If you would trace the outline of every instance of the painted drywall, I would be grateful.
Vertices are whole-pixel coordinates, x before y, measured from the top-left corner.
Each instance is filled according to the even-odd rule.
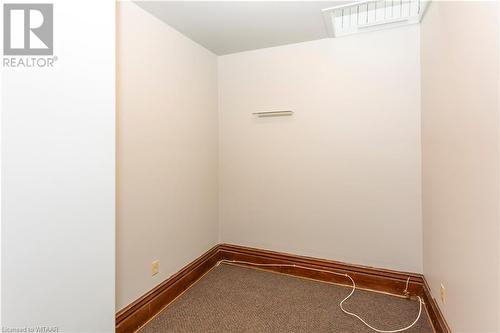
[[[306,1],[136,1],[137,4],[162,20],[170,26],[219,55],[294,43],[322,39],[328,36],[322,13],[322,9],[344,4],[350,1],[317,1],[310,0]],[[215,13],[208,16],[207,13]]]
[[[422,271],[420,104],[419,26],[415,26],[352,36],[345,38],[323,40],[233,54],[219,57],[221,241],[366,265],[416,272]],[[293,117],[258,119],[251,112],[271,110],[293,110]]]
[[[117,283],[117,309],[122,308],[148,291],[216,244],[218,235],[218,149],[217,76],[217,60],[215,55],[174,30],[133,3],[120,1],[117,5],[118,34],[117,39],[118,60],[117,91]],[[151,262],[160,259],[160,273],[151,277]]]
[[[421,25],[422,100],[423,187],[424,273],[453,332],[500,332],[499,319],[499,191],[499,133],[498,4],[494,2],[432,2]],[[446,305],[440,299],[440,283],[446,287]]]
[[[53,0],[54,16],[54,55],[58,57],[53,68],[1,68],[2,88],[2,217],[2,329],[35,329],[39,327],[57,327],[60,332],[114,332],[115,294],[115,38],[115,0],[78,1]]]

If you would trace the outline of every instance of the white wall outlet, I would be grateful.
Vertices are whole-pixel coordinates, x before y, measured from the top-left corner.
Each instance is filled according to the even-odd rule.
[[[441,282],[440,287],[440,297],[443,304],[446,304],[446,291],[445,287]]]
[[[156,260],[152,262],[151,267],[151,275],[153,276],[159,273],[159,260]]]

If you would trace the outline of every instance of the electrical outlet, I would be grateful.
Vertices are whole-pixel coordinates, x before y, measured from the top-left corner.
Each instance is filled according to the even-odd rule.
[[[151,267],[151,272],[152,276],[153,276],[159,273],[159,260],[156,260],[152,262]]]
[[[440,289],[440,297],[443,304],[446,304],[446,291],[445,287],[441,282]]]

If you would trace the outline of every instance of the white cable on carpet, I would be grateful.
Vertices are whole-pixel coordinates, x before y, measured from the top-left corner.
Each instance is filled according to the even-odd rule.
[[[337,275],[346,277],[350,279],[352,283],[352,289],[348,296],[341,301],[339,305],[340,308],[344,313],[354,317],[361,321],[363,324],[374,331],[381,333],[395,333],[404,331],[409,329],[415,325],[421,317],[422,307],[423,301],[418,295],[419,307],[419,312],[417,318],[408,326],[400,329],[390,330],[382,330],[375,328],[369,324],[358,315],[352,312],[348,311],[343,308],[343,303],[349,299],[354,293],[356,289],[356,285],[354,280],[346,273],[343,274],[332,271],[319,269],[308,267],[292,264],[260,264],[243,261],[229,260],[221,260],[216,264],[218,265],[223,262],[227,263],[240,264],[263,267],[288,267],[305,269]],[[405,293],[408,293],[408,288],[410,277],[408,277],[406,284]]]

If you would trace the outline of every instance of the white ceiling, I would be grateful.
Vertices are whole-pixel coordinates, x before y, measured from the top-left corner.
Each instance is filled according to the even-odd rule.
[[[138,5],[188,37],[219,55],[306,41],[327,38],[327,34],[322,16],[321,9],[353,1],[135,1]]]

